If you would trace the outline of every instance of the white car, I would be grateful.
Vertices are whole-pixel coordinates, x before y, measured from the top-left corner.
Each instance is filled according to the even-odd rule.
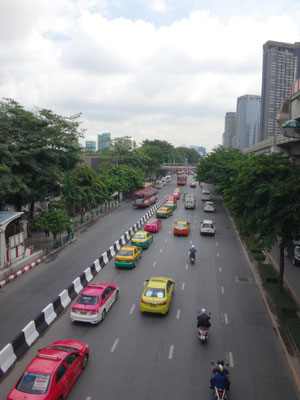
[[[207,190],[203,190],[201,194],[201,200],[204,201],[210,201],[210,192]]]
[[[215,226],[215,225],[214,221],[210,220],[204,220],[201,222],[200,229],[200,234],[203,235],[210,235],[214,236],[216,231]]]
[[[214,203],[210,201],[209,202],[205,202],[204,207],[204,212],[214,212],[215,210]]]

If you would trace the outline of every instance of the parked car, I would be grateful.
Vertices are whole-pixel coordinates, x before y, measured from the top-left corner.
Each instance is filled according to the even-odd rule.
[[[204,220],[201,222],[200,229],[200,234],[203,235],[212,235],[214,236],[216,231],[215,226],[215,225],[214,221],[210,220]]]

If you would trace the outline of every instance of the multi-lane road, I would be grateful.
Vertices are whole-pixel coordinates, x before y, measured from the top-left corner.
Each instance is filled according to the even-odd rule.
[[[287,361],[236,234],[220,198],[213,196],[216,206],[215,214],[204,214],[199,189],[184,187],[183,191],[193,191],[197,196],[196,210],[185,210],[181,198],[172,217],[164,221],[161,231],[154,235],[154,241],[135,268],[131,270],[116,269],[112,259],[92,282],[114,282],[120,286],[120,296],[109,312],[105,321],[95,326],[71,323],[68,308],[17,363],[1,382],[0,399],[4,399],[25,367],[36,353],[37,349],[59,339],[72,338],[88,343],[90,350],[89,365],[79,378],[68,397],[74,400],[160,400],[164,399],[181,400],[212,399],[213,395],[209,389],[210,367],[212,361],[222,358],[229,362],[232,385],[229,399],[258,400],[299,399],[299,394]],[[46,263],[1,289],[1,302],[0,319],[6,323],[1,325],[0,338],[2,347],[75,278],[110,246],[144,214],[146,210],[135,210],[129,202],[88,227],[80,236],[77,241]],[[140,314],[139,302],[145,279],[152,276],[166,276],[174,279],[176,284],[169,314],[165,316]],[[196,314],[203,306],[211,312],[212,322],[208,341],[204,346],[199,342],[196,326]],[[206,218],[215,219],[217,232],[215,237],[201,237],[199,231],[200,221]],[[172,224],[179,219],[188,220],[191,224],[190,234],[186,237],[174,237]],[[195,265],[189,265],[188,250],[193,243],[198,251]],[[174,182],[168,184],[159,192],[160,196],[170,193],[175,186]]]

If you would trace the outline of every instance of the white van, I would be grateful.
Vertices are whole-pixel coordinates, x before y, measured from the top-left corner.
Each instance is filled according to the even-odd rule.
[[[194,209],[195,207],[195,195],[193,194],[186,194],[184,198],[184,205],[185,209]]]

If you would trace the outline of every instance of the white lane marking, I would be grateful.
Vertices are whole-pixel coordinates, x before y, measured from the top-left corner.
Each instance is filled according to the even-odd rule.
[[[161,248],[160,251],[161,252],[164,250]]]
[[[88,400],[92,400],[92,398],[93,397],[89,396],[85,399]]]
[[[174,350],[174,345],[171,345],[170,347],[169,354],[168,358],[171,359],[172,359]]]
[[[179,309],[177,310],[176,319],[179,319],[180,318],[180,314],[181,310]]]
[[[169,234],[171,234],[171,231],[169,231]]]
[[[222,268],[220,266],[219,268],[219,272],[222,272]]]
[[[217,254],[217,257],[220,257],[219,251]]]
[[[216,246],[218,246],[218,242],[216,242]]]
[[[228,324],[228,314],[226,313],[224,313],[224,320],[225,324]]]
[[[157,263],[156,260],[153,264],[153,268]]]
[[[193,228],[195,228],[195,225],[193,225]]]
[[[132,314],[135,308],[135,305],[132,305],[132,306],[129,313]]]
[[[230,367],[234,367],[233,356],[232,352],[230,352],[228,353],[229,359],[229,363]]]
[[[110,351],[113,352],[114,352],[119,341],[119,339],[116,339]]]
[[[186,264],[185,268],[187,271],[188,268],[188,264]]]
[[[185,283],[182,283],[181,290],[184,290],[185,286]]]
[[[191,240],[190,243],[191,244],[194,242]]]
[[[166,238],[165,241],[166,242],[169,240]]]
[[[224,294],[225,292],[225,290],[223,286],[221,286],[221,293]]]

